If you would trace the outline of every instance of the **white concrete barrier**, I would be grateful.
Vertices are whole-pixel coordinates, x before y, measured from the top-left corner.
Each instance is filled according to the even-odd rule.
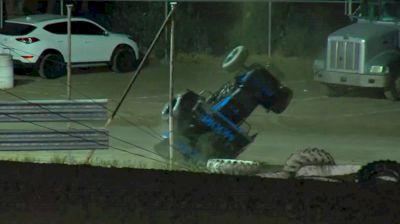
[[[14,80],[13,65],[12,56],[9,54],[0,54],[0,89],[9,89],[14,87]]]

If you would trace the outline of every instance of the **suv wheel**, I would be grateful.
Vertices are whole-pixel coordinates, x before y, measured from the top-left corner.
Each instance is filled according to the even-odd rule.
[[[54,53],[50,53],[41,57],[39,61],[38,67],[38,71],[39,75],[43,78],[52,79],[60,77],[66,75],[66,66],[63,58],[62,55]]]
[[[384,88],[384,94],[387,99],[394,101],[396,101],[400,99],[400,76],[391,76],[388,86]]]
[[[128,47],[121,47],[116,49],[113,55],[111,63],[112,65],[112,69],[114,72],[121,73],[129,72],[134,70],[135,65],[135,61],[136,59],[134,53],[132,49]]]

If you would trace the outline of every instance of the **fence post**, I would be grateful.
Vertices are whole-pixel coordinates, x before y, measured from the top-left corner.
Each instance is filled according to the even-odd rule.
[[[271,57],[271,38],[272,34],[271,36],[272,28],[272,2],[273,1],[269,0],[268,5],[268,57]]]
[[[62,15],[63,17],[64,13],[64,9],[63,11],[64,4],[64,0],[60,0],[60,15]]]
[[[3,27],[4,19],[4,7],[3,9],[4,0],[0,0],[0,15],[1,13],[0,18],[0,29],[4,28]]]
[[[67,27],[68,37],[68,50],[67,69],[67,97],[69,101],[71,98],[71,43],[71,11],[73,6],[72,4],[68,4],[67,7],[68,23]]]
[[[174,82],[173,84],[174,78],[173,74],[174,70],[174,41],[175,17],[174,14],[171,18],[170,35],[170,66],[170,78],[169,83],[170,87],[169,92],[169,157],[170,155],[169,167],[172,171],[173,165],[173,160],[174,154],[173,150],[174,146],[174,142],[173,119],[173,108]],[[171,10],[174,11],[176,3],[177,2],[171,2]]]

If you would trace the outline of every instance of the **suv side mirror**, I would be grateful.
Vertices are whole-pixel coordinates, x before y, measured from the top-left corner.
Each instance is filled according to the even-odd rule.
[[[104,31],[103,34],[105,36],[109,36],[109,35],[108,31]]]

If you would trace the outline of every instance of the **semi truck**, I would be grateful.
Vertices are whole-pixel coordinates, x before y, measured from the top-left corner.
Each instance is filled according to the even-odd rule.
[[[365,0],[360,2],[359,6],[351,15],[352,23],[335,31],[328,36],[327,41],[326,50],[322,57],[315,60],[313,66],[314,80],[322,83],[327,87],[328,95],[333,96],[343,95],[349,87],[380,88],[383,92],[387,99],[395,101],[400,100],[400,40],[399,36],[400,32],[400,1],[376,0]]]

